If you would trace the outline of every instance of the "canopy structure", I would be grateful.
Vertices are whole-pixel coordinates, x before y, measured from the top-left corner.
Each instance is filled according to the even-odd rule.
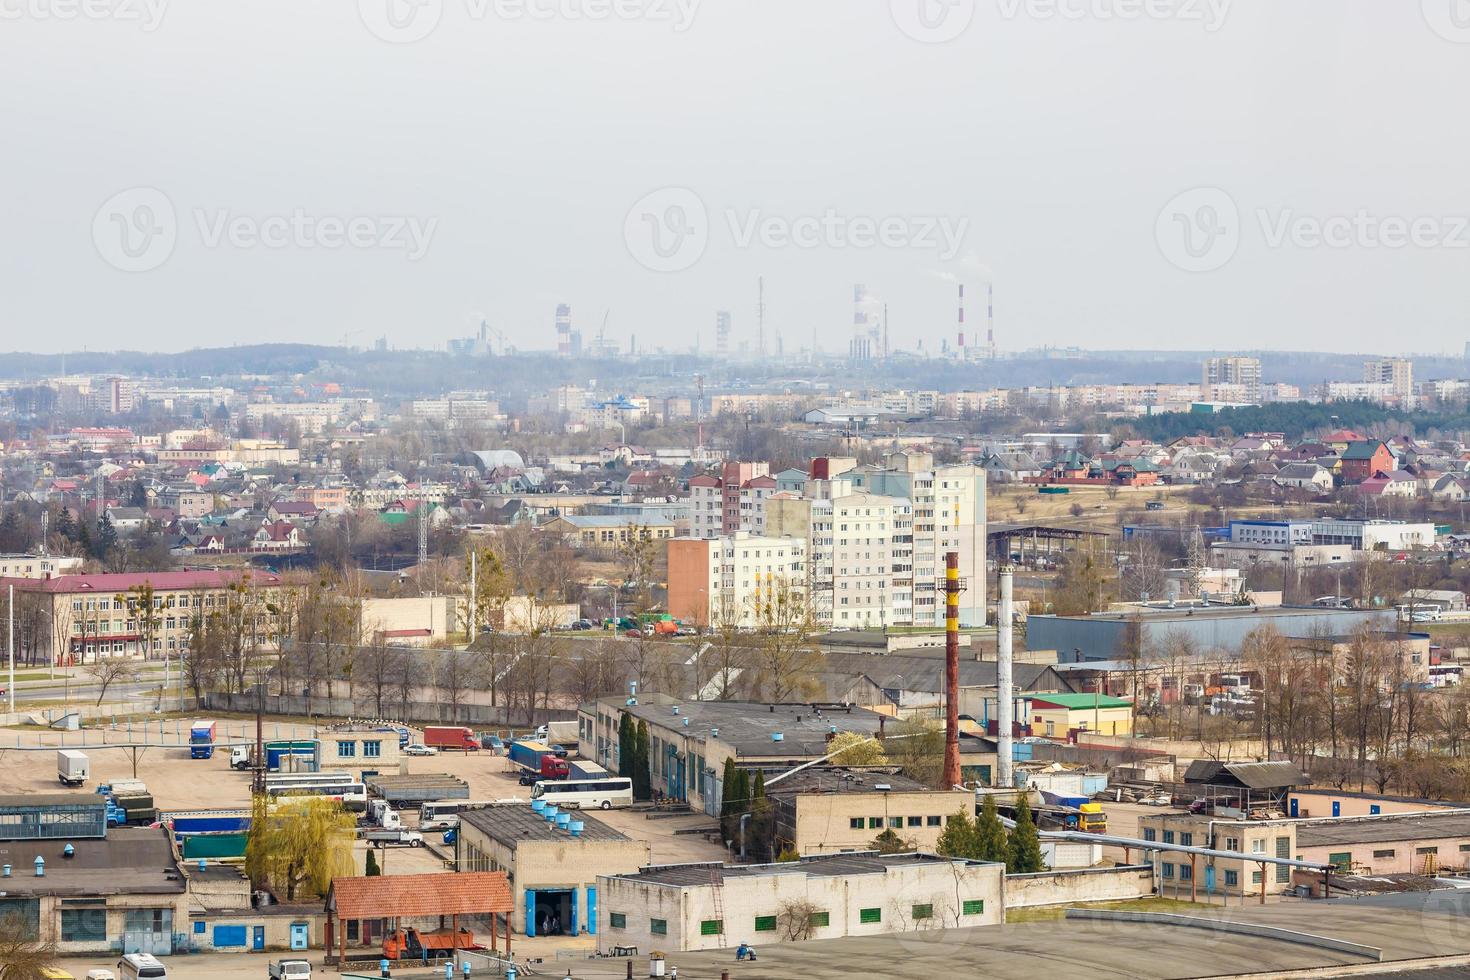
[[[343,922],[377,919],[451,918],[453,932],[459,933],[458,918],[462,915],[489,916],[491,924],[491,950],[498,949],[496,914],[507,915],[506,952],[510,952],[509,917],[514,905],[508,878],[504,872],[464,872],[341,878],[335,879],[326,899],[328,918],[328,950],[332,947],[334,924],[339,952],[339,964],[345,961],[347,932]]]

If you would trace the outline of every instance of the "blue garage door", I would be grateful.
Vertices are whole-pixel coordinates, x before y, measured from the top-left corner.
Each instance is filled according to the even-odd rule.
[[[213,932],[213,944],[214,948],[245,947],[247,940],[247,927],[243,925],[216,925]]]

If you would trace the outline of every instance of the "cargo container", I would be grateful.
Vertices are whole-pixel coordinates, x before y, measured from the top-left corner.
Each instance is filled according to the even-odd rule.
[[[166,812],[160,814],[162,820],[169,825],[176,837],[193,834],[234,833],[247,831],[252,823],[250,810],[240,809],[235,810]]]
[[[79,786],[84,784],[89,777],[89,760],[86,754],[78,750],[68,750],[64,749],[57,752],[57,770],[58,780],[65,786]]]
[[[448,774],[413,774],[409,775],[389,775],[373,777],[367,781],[367,788],[373,796],[386,801],[389,805],[400,808],[411,806],[416,807],[425,802],[438,800],[469,799],[469,783]]]
[[[448,749],[468,752],[480,750],[479,742],[470,728],[458,726],[429,726],[424,729],[424,744],[441,750]]]
[[[191,725],[190,734],[190,752],[191,758],[200,759],[212,758],[216,737],[217,722],[210,720],[198,720]]]
[[[187,860],[195,860],[205,858],[220,860],[244,858],[248,839],[248,833],[224,833],[192,834],[184,837],[180,843],[182,857]]]
[[[597,763],[583,760],[574,760],[567,763],[569,770],[569,778],[580,779],[595,779],[608,778],[613,774]]]
[[[524,739],[511,742],[507,753],[511,761],[524,768],[539,770],[542,757],[551,753],[550,747],[542,742],[529,739]]]

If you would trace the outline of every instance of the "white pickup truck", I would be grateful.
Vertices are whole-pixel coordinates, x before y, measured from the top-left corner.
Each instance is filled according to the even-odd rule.
[[[311,980],[311,966],[308,960],[302,959],[284,959],[279,961],[271,961],[268,965],[269,980]]]

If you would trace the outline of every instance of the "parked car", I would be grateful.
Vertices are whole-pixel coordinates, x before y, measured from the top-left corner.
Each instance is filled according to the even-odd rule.
[[[506,748],[504,742],[498,734],[490,733],[481,733],[481,748],[499,754],[504,754]]]
[[[434,756],[438,754],[438,749],[421,743],[411,743],[402,750],[404,755],[411,756]]]
[[[270,980],[311,980],[311,966],[308,960],[296,958],[269,962],[268,967],[268,973]]]
[[[116,976],[112,970],[104,968],[89,969],[85,976],[84,980],[116,980]]]
[[[558,744],[549,747],[552,754],[556,757],[560,759],[566,758],[568,754],[568,750],[565,746]]]

